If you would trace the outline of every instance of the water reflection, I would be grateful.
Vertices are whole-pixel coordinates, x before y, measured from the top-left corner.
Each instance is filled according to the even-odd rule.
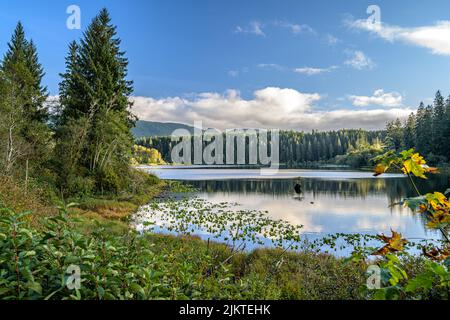
[[[186,181],[200,190],[196,195],[212,202],[219,203],[223,202],[240,203],[244,209],[267,211],[272,218],[286,220],[292,223],[304,225],[303,232],[313,238],[332,233],[366,233],[370,234],[389,233],[391,227],[410,239],[439,239],[439,233],[425,229],[423,215],[414,214],[408,209],[398,206],[390,207],[392,203],[396,203],[407,197],[416,196],[408,180],[401,175],[384,175],[380,178],[374,178],[370,172],[311,170],[283,170],[275,177],[260,177],[259,170],[249,169],[243,170],[223,169],[149,168],[148,170],[155,173],[162,178]],[[448,175],[436,175],[427,180],[416,181],[421,192],[444,191],[449,187]],[[294,190],[295,183],[301,183],[303,193],[299,196]]]
[[[344,198],[350,197],[364,199],[368,196],[379,195],[386,195],[392,204],[406,197],[415,196],[414,190],[408,180],[404,178],[376,179],[341,179],[341,180],[313,178],[304,178],[302,179],[289,179],[243,180],[218,180],[190,181],[188,182],[204,192],[217,192],[225,194],[235,193],[250,194],[256,193],[260,194],[271,195],[275,197],[291,197],[294,192],[294,187],[296,183],[300,182],[302,186],[302,192],[311,194],[315,197],[320,195],[324,196]],[[444,175],[438,175],[427,180],[417,181],[417,185],[422,192],[445,191],[448,186],[448,177]]]
[[[391,204],[396,203],[408,196],[414,196],[414,192],[407,179],[400,178],[380,179],[345,179],[341,180],[304,178],[300,180],[302,187],[302,195],[295,194],[294,187],[299,179],[278,180],[261,180],[189,181],[201,191],[197,195],[214,203],[227,202],[238,202],[246,209],[254,209],[268,211],[269,215],[276,219],[283,219],[295,224],[301,224],[305,234],[321,236],[330,233],[361,233],[376,234],[381,232],[388,233],[392,228],[401,232],[410,239],[439,239],[439,233],[427,230],[424,226],[425,222],[422,215],[413,214],[410,210],[399,206],[390,207]],[[448,179],[445,175],[418,183],[419,187],[426,192],[437,190],[446,190]]]

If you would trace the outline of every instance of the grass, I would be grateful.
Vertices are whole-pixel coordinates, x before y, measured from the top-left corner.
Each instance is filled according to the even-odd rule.
[[[365,271],[367,267],[363,264],[345,263],[343,259],[336,258],[331,255],[311,252],[289,252],[285,253],[280,249],[257,249],[251,252],[242,252],[235,255],[225,264],[231,284],[219,292],[219,284],[209,283],[215,280],[211,266],[222,268],[222,263],[229,257],[233,255],[230,248],[223,244],[204,241],[196,237],[180,237],[157,234],[148,234],[144,237],[155,254],[167,254],[173,267],[173,276],[175,281],[181,265],[186,264],[193,266],[194,282],[202,283],[205,290],[202,294],[202,298],[209,299],[268,299],[319,300],[365,299],[361,289],[365,282]],[[275,265],[281,255],[283,256],[281,265]],[[245,288],[244,292],[233,291]],[[206,257],[210,257],[213,260],[207,261]],[[205,279],[204,274],[211,275]]]
[[[66,202],[73,203],[77,205],[69,209],[69,213],[85,222],[86,229],[92,229],[93,224],[102,224],[115,233],[119,230],[124,231],[128,229],[128,223],[130,216],[142,206],[146,204],[156,197],[167,191],[167,185],[164,181],[160,180],[154,176],[141,173],[139,176],[146,175],[147,177],[139,189],[139,192],[119,195],[111,195],[107,196],[76,198],[70,199]]]
[[[7,176],[0,175],[0,203],[1,203],[17,212],[32,211],[34,214],[30,218],[33,224],[38,225],[41,217],[55,214],[57,211],[55,207],[51,203],[48,196],[48,187],[38,184],[33,181],[31,181],[26,189],[24,182],[16,180]]]

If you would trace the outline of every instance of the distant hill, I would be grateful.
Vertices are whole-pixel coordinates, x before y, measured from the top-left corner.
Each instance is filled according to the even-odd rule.
[[[154,136],[170,136],[174,130],[179,129],[186,129],[193,134],[193,127],[188,125],[177,123],[169,123],[146,121],[137,121],[136,127],[131,130],[135,138],[147,137]]]

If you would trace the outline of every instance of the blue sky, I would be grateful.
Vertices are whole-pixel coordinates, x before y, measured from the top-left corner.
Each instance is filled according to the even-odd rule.
[[[323,1],[226,0],[165,1],[97,1],[63,0],[25,1],[18,0],[10,2],[3,1],[0,7],[0,53],[4,52],[12,31],[18,20],[23,22],[28,36],[36,42],[46,73],[45,82],[52,95],[57,95],[59,73],[64,71],[64,60],[69,42],[80,38],[83,30],[101,7],[108,7],[130,61],[129,76],[135,82],[136,112],[142,119],[191,123],[196,120],[204,121],[205,125],[223,128],[233,126],[278,127],[301,129],[334,129],[340,127],[361,127],[372,129],[382,127],[384,122],[398,116],[403,117],[415,108],[421,100],[429,103],[437,89],[441,89],[445,95],[450,93],[448,74],[450,70],[450,1],[444,1]],[[82,30],[66,29],[67,7],[73,4],[80,6]],[[377,4],[381,11],[381,23],[378,30],[365,23],[369,15],[366,11],[370,4]]]

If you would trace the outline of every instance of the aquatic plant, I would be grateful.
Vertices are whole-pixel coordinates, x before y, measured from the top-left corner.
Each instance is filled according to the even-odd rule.
[[[194,234],[202,234],[211,239],[224,241],[234,250],[242,250],[249,244],[263,245],[268,241],[272,246],[296,249],[301,240],[300,233],[302,226],[296,226],[282,220],[273,220],[264,212],[256,210],[246,210],[240,209],[237,203],[212,203],[200,198],[185,198],[181,200],[171,200],[151,203],[137,214],[135,223],[140,224],[147,230],[159,229],[187,236]]]

